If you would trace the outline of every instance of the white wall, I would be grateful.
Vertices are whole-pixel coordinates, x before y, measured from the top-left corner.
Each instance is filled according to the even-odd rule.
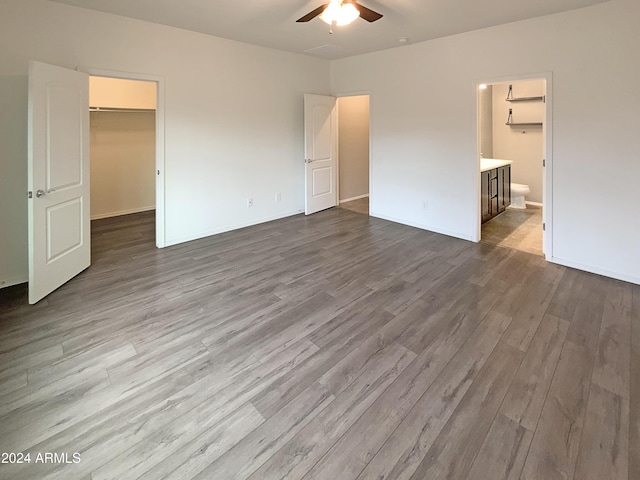
[[[522,74],[553,73],[553,207],[549,218],[553,223],[552,253],[554,261],[640,283],[640,189],[636,188],[640,174],[638,115],[640,111],[640,63],[636,60],[640,47],[640,3],[636,0],[614,0],[600,5],[332,62],[332,87],[334,92],[371,91],[372,153],[371,214],[468,239],[476,238],[478,227],[477,108],[477,82]]]
[[[127,79],[102,77],[98,76],[91,76],[89,79],[89,103],[90,107],[124,108],[135,109],[156,109],[157,105],[157,86],[155,82],[133,80]]]
[[[513,122],[544,122],[544,102],[509,102],[505,100],[508,93],[509,84],[499,84],[493,86],[493,154],[494,158],[514,160],[511,168],[512,182],[530,186],[531,193],[526,196],[526,200],[543,204],[543,172],[542,161],[544,157],[543,148],[543,126],[530,126],[514,127],[506,125],[509,109],[513,111]],[[512,83],[514,97],[532,97],[545,95],[545,80],[533,80]]]
[[[155,209],[156,158],[155,153],[155,135],[156,131],[155,112],[91,112],[90,154],[91,158],[91,219],[103,218]]]
[[[342,97],[337,100],[338,105],[339,145],[338,151],[339,159],[339,197],[340,201],[361,197],[369,194],[369,96],[365,95]]]
[[[480,154],[485,158],[494,158],[493,135],[493,85],[487,85],[486,88],[479,90],[479,117],[480,139]]]
[[[19,75],[0,76],[0,288],[26,282],[28,277],[27,264],[27,177],[27,133],[26,129],[27,119],[27,84],[24,77]]]
[[[177,29],[40,0],[0,0],[0,85],[11,87],[11,93],[3,89],[1,94],[10,104],[10,109],[0,108],[0,122],[3,126],[0,163],[11,175],[3,178],[0,188],[2,245],[0,281],[26,275],[26,228],[22,220],[27,217],[26,196],[26,94],[28,63],[31,59],[71,68],[80,67],[161,76],[165,82],[166,231],[167,243],[172,244],[303,211],[304,190],[303,113],[303,93],[329,94],[330,86],[328,61],[249,45]],[[245,199],[251,195],[255,207],[247,208]],[[275,193],[282,193],[282,201],[275,203]]]

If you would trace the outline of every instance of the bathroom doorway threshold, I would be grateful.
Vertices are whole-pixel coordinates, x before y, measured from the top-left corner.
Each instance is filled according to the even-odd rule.
[[[533,254],[543,256],[542,243],[542,208],[539,206],[534,206],[528,205],[527,209],[516,209],[508,208],[506,211],[483,224],[481,233],[483,242],[511,248]]]

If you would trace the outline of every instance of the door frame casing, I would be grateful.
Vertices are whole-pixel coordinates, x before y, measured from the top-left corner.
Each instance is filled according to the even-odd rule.
[[[481,183],[480,160],[481,147],[480,98],[480,84],[492,85],[531,80],[545,80],[544,122],[542,128],[543,136],[543,156],[540,160],[543,171],[543,208],[543,223],[545,227],[543,231],[543,250],[546,261],[552,261],[553,257],[553,175],[552,122],[553,118],[552,113],[553,96],[552,79],[552,72],[536,73],[477,79],[473,83],[476,100],[476,115],[475,119],[476,147],[475,164],[477,176],[475,183],[476,187],[475,196],[476,200],[474,217],[476,227],[473,241],[478,242],[481,238],[481,202],[480,193]],[[542,167],[543,159],[545,163]]]
[[[166,194],[165,189],[166,178],[165,167],[165,79],[161,76],[108,70],[89,67],[79,67],[78,70],[82,71],[92,76],[104,77],[127,80],[147,81],[156,83],[156,108],[155,131],[156,180],[155,185],[156,213],[155,217],[156,229],[156,246],[159,248],[164,248],[166,244],[165,198]]]

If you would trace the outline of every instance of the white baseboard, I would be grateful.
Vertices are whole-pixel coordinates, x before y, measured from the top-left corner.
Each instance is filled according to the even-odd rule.
[[[413,227],[448,236],[460,239],[469,241],[473,241],[473,237],[458,232],[454,232],[424,224],[420,224],[415,222],[411,222],[404,220],[392,217],[386,215],[371,211],[370,216],[378,218]]]
[[[640,277],[613,271],[589,265],[581,264],[581,263],[556,257],[551,257],[549,261],[557,264],[576,269],[624,281],[635,284],[640,285]]]
[[[101,214],[93,215],[91,216],[91,220],[95,220],[114,217],[119,216],[155,210],[155,205],[153,206],[149,206],[126,210],[115,212]]]
[[[525,204],[538,207],[543,207],[543,203],[539,202],[527,201],[525,201]]]
[[[166,239],[165,247],[167,247],[219,234],[268,222],[304,213],[304,210],[299,210],[290,212],[271,217],[267,217],[256,220],[222,227],[218,229],[211,230],[188,236],[183,237],[169,238]]]
[[[360,199],[369,197],[369,194],[365,194],[363,195],[357,196],[345,199],[339,200],[339,204],[341,204],[352,201]]]
[[[24,283],[28,283],[28,277],[26,276],[17,276],[13,277],[4,279],[0,279],[0,289],[5,288]]]

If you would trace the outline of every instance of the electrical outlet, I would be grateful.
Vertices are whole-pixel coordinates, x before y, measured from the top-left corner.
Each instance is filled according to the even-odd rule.
[[[275,201],[278,202],[280,202],[282,199],[282,194],[280,193],[276,193],[275,197]]]
[[[253,199],[252,197],[251,197],[247,199],[247,207],[253,207],[254,204]]]

